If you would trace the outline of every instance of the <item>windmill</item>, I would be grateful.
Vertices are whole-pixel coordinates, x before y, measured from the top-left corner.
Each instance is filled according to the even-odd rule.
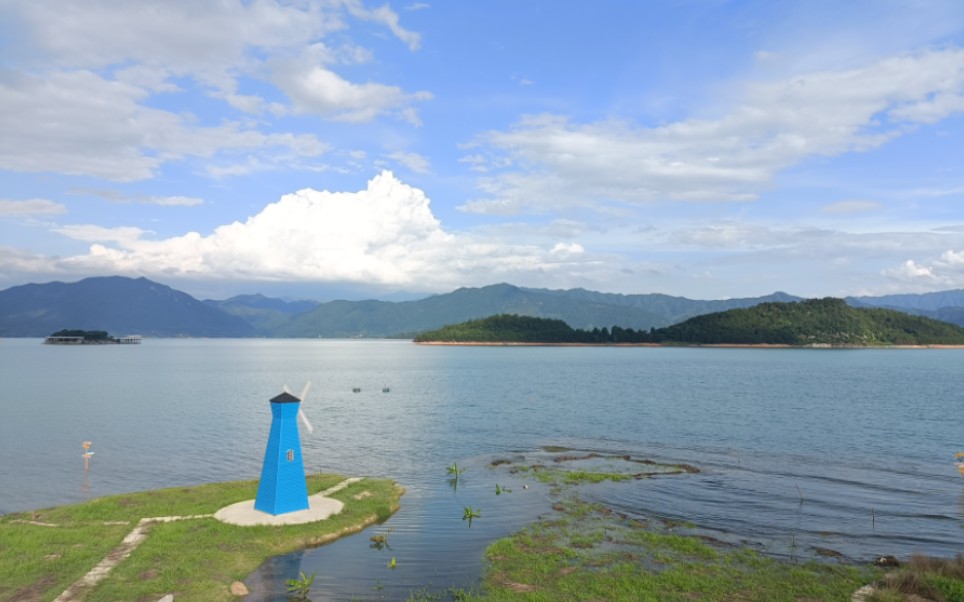
[[[295,397],[285,385],[282,393],[270,400],[272,419],[257,495],[254,506],[257,510],[274,515],[308,509],[307,487],[301,446],[297,423],[300,418],[309,433],[313,433],[313,428],[300,406],[306,397],[310,388],[310,381],[302,391],[301,398]]]

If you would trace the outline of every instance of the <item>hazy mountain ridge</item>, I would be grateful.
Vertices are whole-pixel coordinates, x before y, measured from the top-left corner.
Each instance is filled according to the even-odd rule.
[[[802,299],[779,291],[765,297],[719,300],[696,300],[662,294],[630,294],[604,293],[582,289],[556,290],[519,287],[504,283],[477,288],[460,288],[452,292],[409,301],[287,301],[258,294],[234,296],[228,299],[199,301],[188,294],[144,278],[109,277],[90,278],[73,283],[56,282],[24,285],[0,291],[0,336],[42,337],[62,328],[99,329],[118,335],[225,337],[410,337],[421,331],[498,314],[513,314],[562,320],[574,328],[584,329],[620,327],[639,330],[666,327],[703,314],[754,306],[761,303],[798,301]],[[921,295],[897,295],[851,298],[847,302],[857,307],[880,306],[964,325],[964,289]],[[938,306],[943,302],[961,305]]]
[[[74,283],[55,282],[43,284],[28,284],[0,291],[0,336],[28,337],[45,336],[60,329],[105,330],[115,335],[136,334],[163,337],[189,336],[232,337],[254,336],[257,332],[249,322],[204,304],[188,294],[144,278],[135,279],[117,276],[88,278]]]

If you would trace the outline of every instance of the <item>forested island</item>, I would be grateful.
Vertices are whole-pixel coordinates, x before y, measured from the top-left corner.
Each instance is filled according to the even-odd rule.
[[[108,331],[96,330],[62,329],[45,338],[44,344],[83,344],[87,345],[96,344],[138,344],[142,341],[140,336],[114,337],[109,335]]]
[[[453,325],[421,333],[413,340],[418,343],[610,344],[831,346],[836,347],[964,345],[964,328],[948,323],[886,309],[850,307],[843,299],[825,298],[793,302],[763,303],[754,307],[730,310],[698,316],[672,326],[645,331],[615,326],[611,328],[574,329],[562,320],[503,314]]]

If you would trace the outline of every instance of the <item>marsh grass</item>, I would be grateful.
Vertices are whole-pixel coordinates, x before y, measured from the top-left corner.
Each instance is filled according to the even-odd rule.
[[[280,527],[236,527],[208,517],[153,525],[146,540],[87,596],[90,602],[103,601],[156,599],[169,592],[177,599],[212,601],[233,599],[228,589],[232,581],[244,579],[269,557],[321,544],[388,518],[397,508],[402,489],[389,480],[364,479],[332,495],[346,504],[342,513],[318,523]],[[0,600],[52,599],[82,576],[113,549],[142,517],[212,514],[226,505],[256,497],[257,480],[165,489],[103,498],[80,504],[0,517],[0,548],[15,551],[0,556]],[[308,476],[308,494],[319,492],[343,480],[342,476],[326,474]],[[58,525],[50,528],[17,522],[32,520]]]
[[[921,555],[913,555],[905,565],[888,573],[875,584],[875,592],[868,598],[868,602],[900,602],[911,599],[924,599],[936,602],[964,602],[964,554],[958,554],[953,558],[934,558]]]

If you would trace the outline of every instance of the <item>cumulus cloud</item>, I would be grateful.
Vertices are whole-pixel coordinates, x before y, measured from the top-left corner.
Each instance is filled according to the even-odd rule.
[[[472,235],[447,232],[432,212],[426,194],[397,180],[391,172],[384,172],[371,180],[366,189],[352,193],[305,189],[282,197],[245,221],[221,226],[208,235],[192,232],[173,238],[151,241],[140,228],[102,228],[95,226],[64,226],[55,231],[71,238],[93,242],[87,255],[66,258],[60,263],[70,268],[101,272],[149,274],[170,277],[285,281],[343,282],[414,286],[424,290],[442,290],[472,281],[486,283],[538,273],[545,274],[590,264],[592,258],[579,245],[568,243],[545,247],[533,244],[513,244]]]
[[[934,280],[935,276],[932,269],[926,266],[919,264],[913,260],[907,260],[901,264],[884,271],[885,275],[891,276],[900,279],[914,280],[921,279]]]
[[[964,249],[957,251],[949,248],[938,256],[920,261],[910,259],[884,270],[883,275],[904,285],[914,290],[935,290],[941,288],[964,288]]]
[[[67,211],[66,206],[46,199],[12,200],[0,199],[0,217],[14,217],[38,215],[48,215],[61,214]]]
[[[830,156],[876,148],[919,124],[929,123],[964,111],[964,50],[954,47],[886,59],[851,70],[814,72],[781,81],[753,83],[745,87],[741,101],[722,117],[711,119],[688,119],[652,127],[617,121],[578,123],[562,115],[528,115],[509,130],[484,132],[473,142],[508,166],[479,181],[484,198],[474,200],[464,208],[473,212],[525,211],[563,205],[591,205],[616,199],[632,203],[663,201],[745,201],[755,199],[779,171],[813,156]]]

